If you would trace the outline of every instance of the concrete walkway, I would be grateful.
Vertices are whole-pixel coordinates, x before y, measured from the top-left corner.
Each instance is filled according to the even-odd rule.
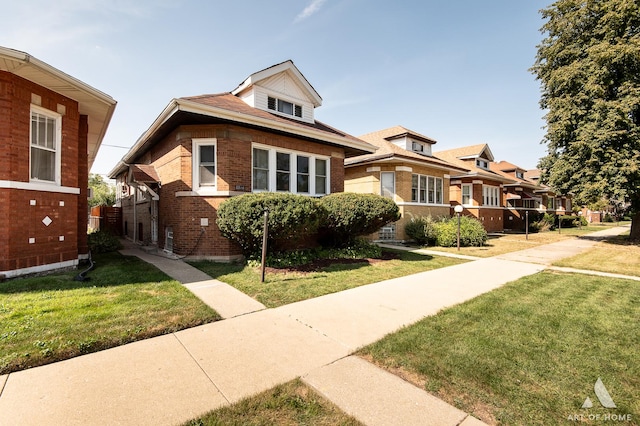
[[[269,310],[238,292],[179,261],[142,253],[135,253],[185,283],[200,297],[229,319],[40,367],[0,376],[0,425],[76,425],[99,424],[172,425],[187,421],[209,411],[299,377],[347,412],[366,424],[474,425],[481,422],[408,383],[350,354],[359,348],[442,309],[465,301],[519,278],[546,269],[545,263],[522,262],[537,257],[530,251],[522,259],[489,258],[360,287]],[[563,252],[540,246],[538,258],[549,262],[548,252],[552,250],[559,259]],[[591,246],[580,243],[580,251]]]

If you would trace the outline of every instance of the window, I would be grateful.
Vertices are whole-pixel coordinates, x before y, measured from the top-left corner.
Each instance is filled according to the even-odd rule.
[[[412,174],[412,186],[411,201],[420,203],[439,204],[443,203],[443,178],[422,175],[416,174]]]
[[[276,191],[290,191],[290,176],[291,172],[290,168],[291,164],[290,159],[290,154],[278,152],[276,155]]]
[[[531,209],[536,208],[536,200],[532,199],[527,199],[523,200],[523,207],[526,208]]]
[[[425,155],[431,155],[431,145],[429,144],[425,144],[413,141],[411,141],[411,151],[419,153]]]
[[[515,174],[516,178],[523,179],[524,179],[524,175],[523,172],[519,171],[516,171]]]
[[[476,159],[476,166],[484,169],[488,169],[489,167],[489,162],[483,159]]]
[[[269,151],[263,149],[253,148],[253,190],[268,191],[269,189]]]
[[[270,191],[279,191],[313,195],[324,195],[330,192],[328,185],[330,181],[329,170],[329,159],[292,151],[283,150],[255,144],[253,148],[252,169],[253,192]]]
[[[484,185],[483,188],[483,206],[500,206],[500,189],[499,187]]]
[[[387,198],[394,199],[395,195],[395,172],[381,172],[380,180],[381,182],[381,195]]]
[[[463,184],[461,187],[462,193],[462,197],[461,202],[462,200],[462,205],[471,205],[472,201],[472,185],[470,184]]]
[[[268,97],[267,104],[268,109],[272,110],[277,111],[284,114],[298,117],[302,117],[302,106],[280,99],[272,97]]]
[[[193,171],[192,178],[194,191],[205,190],[215,190],[216,186],[216,139],[192,139],[192,165]]]
[[[315,159],[315,194],[327,194],[327,160],[321,159]]]
[[[555,210],[555,198],[551,197],[549,197],[548,200],[547,209],[551,210]]]
[[[297,193],[309,193],[310,181],[309,182],[310,173],[309,175],[310,170],[309,168],[310,164],[309,161],[309,157],[299,155],[297,158]]]
[[[30,174],[31,180],[50,182],[60,184],[60,152],[61,130],[61,116],[50,111],[34,106],[31,107],[30,152]]]

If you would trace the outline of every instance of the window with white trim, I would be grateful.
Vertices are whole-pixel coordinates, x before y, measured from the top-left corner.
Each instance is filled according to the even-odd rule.
[[[32,105],[31,110],[30,145],[30,177],[31,181],[40,181],[61,184],[61,165],[61,151],[60,147],[61,139],[61,115],[45,109]]]
[[[429,176],[417,174],[412,174],[412,186],[411,201],[414,202],[430,204],[443,204],[443,179],[438,177]]]
[[[516,171],[515,174],[516,178],[523,179],[524,179],[524,173],[521,171]]]
[[[489,168],[489,163],[487,160],[481,159],[476,159],[476,166],[480,168],[488,170]]]
[[[316,156],[305,153],[274,148],[266,146],[254,145],[252,152],[252,179],[254,192],[271,191],[289,192],[310,195],[324,195],[329,193],[329,158]]]
[[[381,186],[381,196],[386,198],[395,199],[395,172],[381,172],[380,178]]]
[[[472,203],[472,185],[470,184],[462,184],[461,186],[461,190],[462,194],[461,201],[462,205],[471,205]]]
[[[282,113],[288,115],[302,118],[302,106],[291,102],[269,96],[267,104],[268,109]]]
[[[523,200],[523,207],[531,209],[536,208],[536,204],[537,200],[531,199],[527,199]]]
[[[215,191],[217,182],[216,151],[216,139],[192,139],[192,169],[193,191]]]
[[[483,185],[483,206],[500,206],[500,188],[495,186]]]

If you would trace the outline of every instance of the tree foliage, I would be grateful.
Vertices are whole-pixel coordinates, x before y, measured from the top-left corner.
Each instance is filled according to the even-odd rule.
[[[640,136],[640,0],[558,0],[541,12],[545,22],[541,30],[545,37],[539,47],[532,71],[542,85],[541,107],[546,110],[546,133],[544,141],[547,145],[548,153],[540,162],[544,181],[562,192],[573,192],[578,203],[589,204],[603,198],[628,201],[635,213],[632,236],[640,235]]]
[[[89,207],[99,206],[100,205],[113,206],[116,201],[115,187],[104,180],[101,175],[90,173],[88,185],[92,190],[94,195],[88,200]]]

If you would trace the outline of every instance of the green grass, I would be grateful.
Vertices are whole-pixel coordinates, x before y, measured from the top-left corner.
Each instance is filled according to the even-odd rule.
[[[494,291],[420,321],[362,350],[360,354],[416,383],[435,395],[489,423],[513,425],[542,425],[567,424],[569,415],[631,415],[634,422],[640,421],[640,401],[638,397],[640,386],[640,287],[636,281],[571,274],[543,272],[519,280]],[[594,392],[594,384],[599,376],[617,405],[617,409],[605,409],[599,403]],[[580,409],[587,396],[595,403],[592,409]]]
[[[555,266],[560,266],[614,273],[635,276],[640,276],[640,245],[629,241],[627,236],[618,236],[599,243],[593,248],[585,252],[578,255],[560,260],[554,263]]]
[[[370,264],[365,261],[361,263],[347,264],[336,263],[314,272],[268,272],[264,283],[260,283],[260,272],[259,268],[236,264],[228,264],[203,261],[189,262],[194,266],[213,277],[229,284],[246,294],[256,299],[268,307],[275,307],[364,285],[398,277],[457,264],[465,262],[461,260],[398,251],[394,253],[398,254],[399,258],[377,262]]]
[[[206,323],[220,319],[219,315],[208,307],[181,285],[154,267],[134,257],[126,257],[116,253],[95,256],[96,268],[89,273],[90,280],[83,282],[74,281],[77,271],[37,277],[13,279],[0,284],[0,374],[45,364]]]
[[[348,426],[362,425],[357,420],[345,414],[334,405],[320,396],[299,380],[294,380],[229,406],[218,409],[200,418],[188,422],[184,426],[216,426],[229,425],[248,426],[293,425],[312,425],[326,426],[341,425]]]

